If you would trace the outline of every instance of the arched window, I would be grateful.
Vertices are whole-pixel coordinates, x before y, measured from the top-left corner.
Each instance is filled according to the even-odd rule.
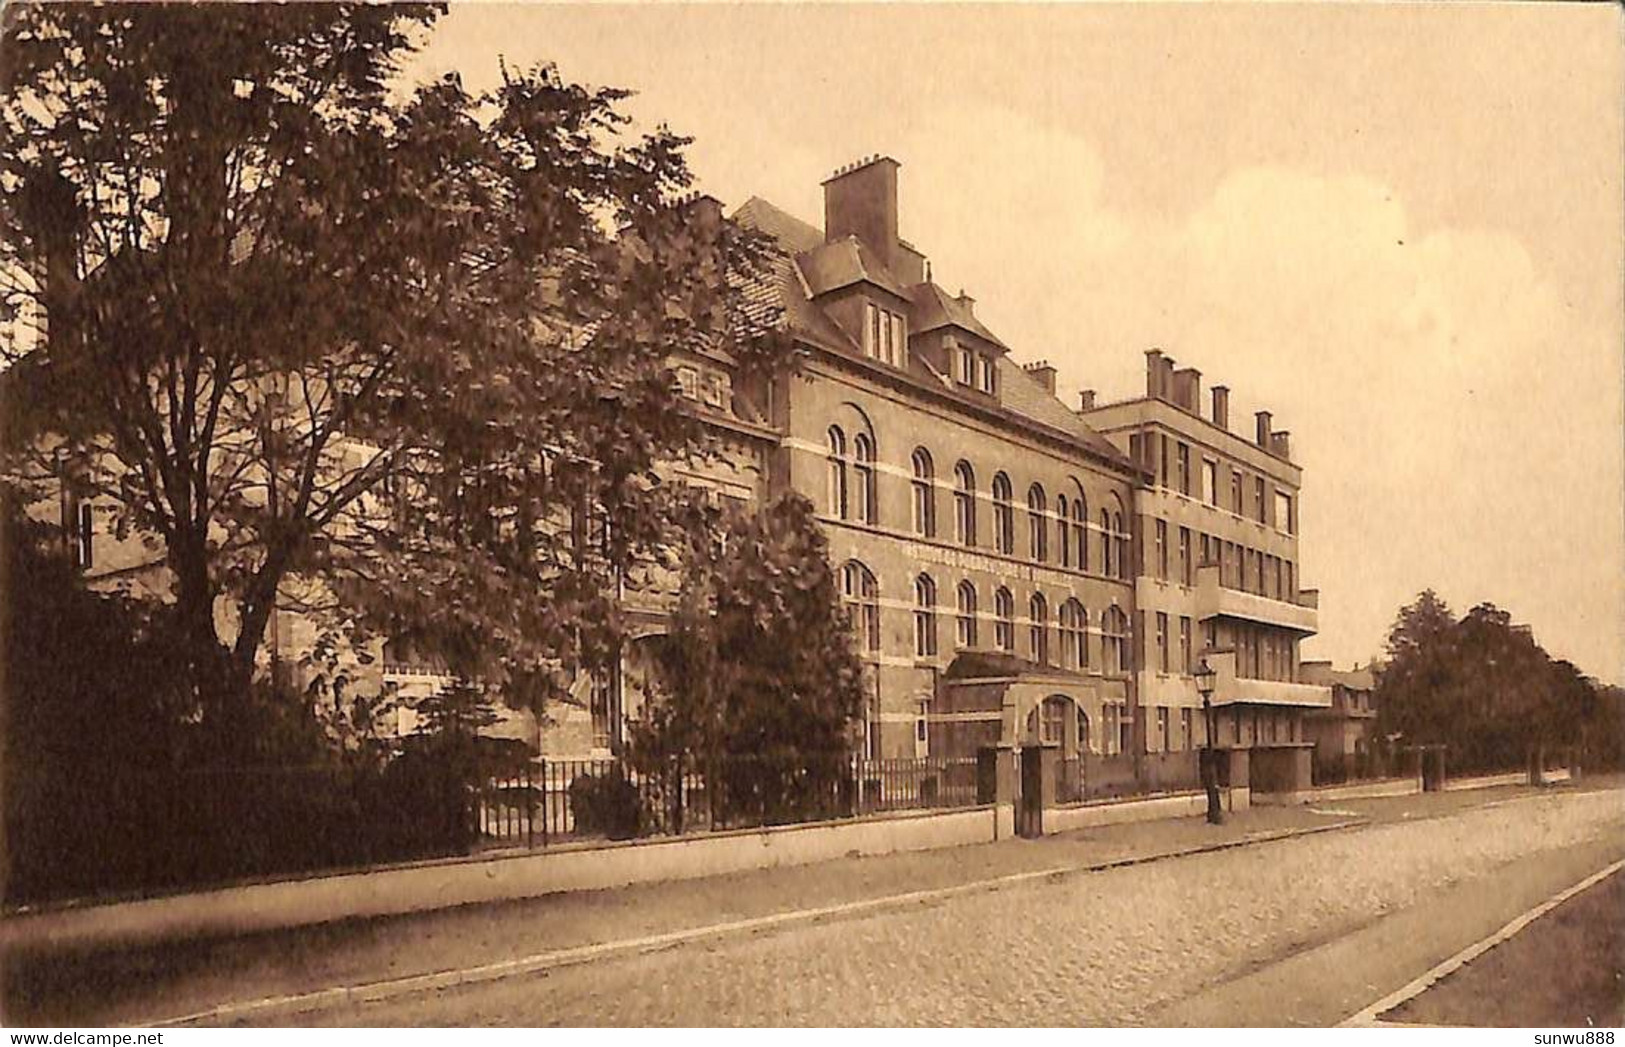
[[[1113,541],[1110,512],[1103,507],[1100,511],[1100,533],[1101,573],[1107,576],[1113,576],[1115,559],[1113,548]]]
[[[1090,726],[1088,716],[1081,707],[1077,711],[1077,746],[1079,754],[1090,752]]]
[[[977,643],[977,592],[974,584],[967,579],[960,582],[956,591],[956,643],[959,648],[974,648]]]
[[[1120,608],[1114,606],[1107,609],[1102,615],[1102,658],[1104,671],[1108,673],[1119,673],[1126,670],[1125,647],[1126,617]]]
[[[1034,592],[1029,603],[1029,639],[1033,660],[1041,664],[1049,664],[1049,658],[1047,618],[1048,614],[1047,602],[1042,593]]]
[[[962,460],[955,465],[955,485],[954,496],[955,518],[955,539],[959,544],[969,547],[976,543],[975,484],[974,473],[970,464]]]
[[[934,537],[936,533],[934,477],[934,466],[929,452],[923,446],[914,450],[912,457],[912,525],[915,533],[927,537]]]
[[[1065,494],[1059,494],[1056,500],[1055,514],[1056,520],[1056,542],[1062,567],[1069,569],[1072,565],[1072,550],[1068,532],[1069,510],[1069,502]]]
[[[857,520],[871,524],[878,523],[878,512],[875,473],[875,447],[872,439],[866,433],[859,433],[853,438],[854,454],[854,476],[856,491],[856,510],[854,515]]]
[[[1072,502],[1072,536],[1075,553],[1076,567],[1080,570],[1086,571],[1088,567],[1087,514],[1085,499],[1079,494]]]
[[[1061,607],[1059,615],[1061,666],[1071,669],[1083,669],[1088,662],[1087,633],[1087,613],[1081,603],[1075,599],[1068,599]]]
[[[915,644],[917,657],[934,657],[937,652],[936,608],[937,594],[935,583],[929,575],[921,574],[915,579]]]
[[[1007,475],[1001,472],[994,477],[991,488],[994,514],[994,545],[998,552],[1007,555],[1013,554],[1013,517],[1011,484]]]
[[[1014,607],[1013,598],[1008,589],[1001,587],[995,593],[995,641],[998,648],[1004,651],[1013,651],[1015,644]]]
[[[1127,535],[1123,528],[1123,519],[1121,513],[1114,513],[1112,522],[1117,551],[1116,574],[1117,578],[1126,579],[1131,577],[1129,561],[1129,543]]]
[[[1026,497],[1029,516],[1029,550],[1031,558],[1038,562],[1044,562],[1047,558],[1047,543],[1048,523],[1046,513],[1047,502],[1044,490],[1039,484],[1032,484]]]
[[[827,491],[828,507],[831,514],[845,520],[849,513],[847,464],[847,445],[844,433],[838,426],[831,426],[828,430]]]
[[[861,651],[878,652],[880,648],[880,627],[878,585],[872,572],[862,563],[854,560],[846,562],[841,571],[842,598]]]

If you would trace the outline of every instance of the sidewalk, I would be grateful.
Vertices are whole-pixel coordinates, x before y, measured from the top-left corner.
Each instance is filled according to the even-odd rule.
[[[1526,788],[1501,789],[1339,802],[1334,809],[1310,807],[1257,808],[1235,816],[1221,828],[1193,818],[1085,830],[1035,841],[1013,840],[947,850],[853,859],[686,881],[564,895],[181,944],[91,953],[45,950],[7,955],[0,979],[0,1016],[7,1025],[118,1025],[151,1022],[204,1011],[229,1002],[298,994],[483,965],[532,955],[660,935],[780,914],[876,900],[923,890],[960,887],[1015,874],[1065,873],[1117,862],[1151,860],[1203,847],[1244,844],[1261,835],[1434,816],[1539,791]]]

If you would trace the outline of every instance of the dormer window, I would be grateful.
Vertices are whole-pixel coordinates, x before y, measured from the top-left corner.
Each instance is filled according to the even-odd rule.
[[[906,335],[903,317],[870,301],[866,306],[866,314],[863,332],[862,348],[865,355],[893,366],[902,366],[905,357]]]
[[[979,354],[977,358],[977,376],[976,387],[979,391],[992,395],[995,391],[995,363],[992,357],[984,354]]]

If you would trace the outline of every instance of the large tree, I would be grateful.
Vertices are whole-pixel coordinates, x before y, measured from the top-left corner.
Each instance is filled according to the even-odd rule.
[[[1510,614],[1490,603],[1478,604],[1458,620],[1430,589],[1400,611],[1389,636],[1387,658],[1379,672],[1376,695],[1382,731],[1401,735],[1404,744],[1447,744],[1451,765],[1466,769],[1506,768],[1523,760],[1544,761],[1548,748],[1581,742],[1583,724],[1597,715],[1596,690],[1570,663],[1554,661],[1536,641],[1531,631],[1515,625]]]
[[[734,287],[762,261],[762,246],[702,201],[673,203],[690,182],[680,137],[666,130],[627,139],[621,91],[569,84],[551,67],[507,72],[493,92],[470,94],[455,75],[406,91],[393,82],[399,62],[439,14],[429,5],[11,5],[0,41],[0,267],[12,318],[42,321],[38,345],[7,345],[5,463],[8,480],[23,487],[58,476],[114,505],[116,527],[153,536],[172,580],[173,618],[186,650],[183,669],[203,720],[229,729],[278,601],[302,599],[334,628],[404,638],[460,674],[529,698],[546,691],[546,666],[606,658],[616,642],[615,584],[659,558],[676,502],[657,474],[663,460],[708,453],[707,432],[683,406],[665,362],[675,346],[726,345],[748,377],[778,364],[786,351],[771,318],[748,320]]]

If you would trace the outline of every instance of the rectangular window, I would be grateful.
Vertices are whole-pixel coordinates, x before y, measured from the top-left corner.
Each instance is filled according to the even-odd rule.
[[[1157,663],[1161,672],[1165,673],[1169,672],[1169,642],[1168,632],[1169,624],[1168,615],[1164,612],[1157,612],[1156,617],[1156,627]]]
[[[1236,516],[1244,515],[1243,498],[1243,474],[1239,471],[1232,471],[1232,511]]]
[[[1193,720],[1192,709],[1184,708],[1180,710],[1180,748],[1185,751],[1193,749],[1193,739],[1192,734]]]
[[[590,709],[592,740],[592,747],[601,749],[609,747],[610,741],[610,690],[607,681],[594,675],[591,682],[590,697]]]
[[[1188,674],[1192,672],[1194,666],[1192,646],[1192,618],[1182,615],[1179,621],[1180,656],[1181,672]]]
[[[94,565],[94,538],[95,532],[94,507],[90,501],[82,501],[78,503],[76,526],[76,551],[79,567],[83,570],[91,569]]]
[[[1193,585],[1194,575],[1191,530],[1186,527],[1181,527],[1179,531],[1179,544],[1178,553],[1179,577],[1182,584],[1188,586]]]
[[[1157,707],[1157,729],[1162,752],[1171,751],[1170,720],[1170,710],[1166,707]]]
[[[1177,445],[1177,478],[1178,488],[1181,494],[1189,496],[1191,492],[1190,446],[1182,442]]]
[[[973,384],[974,378],[974,356],[970,349],[962,346],[956,348],[957,376],[960,383],[968,386]]]
[[[991,394],[995,391],[995,364],[993,359],[989,356],[979,354],[978,359],[979,370],[977,387],[983,392]]]
[[[1168,576],[1168,562],[1167,521],[1158,518],[1155,522],[1155,550],[1158,578],[1166,580]]]
[[[1171,486],[1170,460],[1170,438],[1164,434],[1159,436],[1160,446],[1160,463],[1159,480],[1164,488]]]
[[[1289,534],[1296,534],[1296,523],[1293,513],[1293,500],[1290,494],[1277,490],[1275,494],[1275,526]]]
[[[1266,498],[1266,483],[1263,477],[1255,478],[1255,508],[1257,521],[1261,523],[1267,523],[1267,512],[1268,506]]]
[[[879,307],[871,302],[865,304],[865,317],[862,338],[862,351],[865,356],[873,358],[879,356],[880,329],[881,323]]]
[[[900,366],[906,358],[906,335],[903,318],[898,314],[892,313],[890,317],[892,332],[892,351],[888,361],[895,366]]]
[[[1203,460],[1203,479],[1204,495],[1208,504],[1218,507],[1220,498],[1217,463],[1211,460]]]

